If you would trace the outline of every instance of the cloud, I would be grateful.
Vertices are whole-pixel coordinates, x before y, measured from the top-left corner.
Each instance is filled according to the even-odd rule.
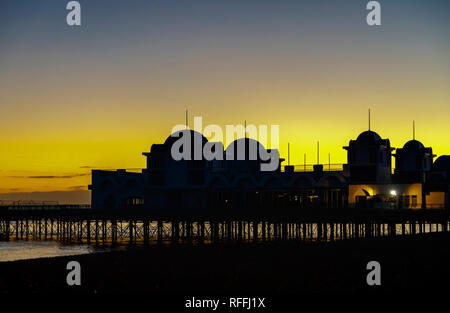
[[[83,165],[85,166],[80,166],[80,169],[114,169],[111,167],[101,167],[95,166]]]
[[[87,190],[87,186],[83,185],[78,185],[80,186],[72,186],[68,187],[68,189],[75,190]]]
[[[75,174],[56,175],[39,175],[19,176],[7,176],[10,178],[17,178],[36,179],[68,179],[77,177],[88,176],[91,174],[89,173],[73,173]]]
[[[84,166],[80,166],[80,169],[89,169],[106,170],[116,170],[115,168],[111,167],[98,167],[86,165]],[[141,168],[125,168],[125,170],[130,171],[140,171],[143,169]]]

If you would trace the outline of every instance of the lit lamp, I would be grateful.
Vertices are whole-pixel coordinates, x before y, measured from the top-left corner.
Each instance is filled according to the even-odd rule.
[[[397,191],[395,190],[391,190],[390,193],[392,196],[397,196]]]

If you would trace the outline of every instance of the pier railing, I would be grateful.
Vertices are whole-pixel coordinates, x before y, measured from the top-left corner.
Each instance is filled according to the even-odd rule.
[[[5,210],[27,210],[25,211],[32,210],[74,210],[87,209],[91,209],[91,205],[87,204],[60,204],[56,202],[48,202],[18,201],[14,201],[8,202],[4,201],[0,201],[0,211]]]
[[[292,168],[293,166],[293,171],[296,172],[314,172],[315,170],[315,166],[317,166],[317,164],[304,164],[300,165],[298,164],[296,165],[291,165]],[[343,171],[344,164],[340,163],[332,163],[330,164],[326,163],[328,164],[320,164],[321,166],[322,171],[336,171],[340,172]],[[286,170],[286,166],[282,166],[282,171],[285,172]]]

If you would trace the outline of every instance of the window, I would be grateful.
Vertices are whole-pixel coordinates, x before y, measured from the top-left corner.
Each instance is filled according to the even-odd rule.
[[[411,200],[411,205],[413,208],[417,207],[417,195],[412,195]]]
[[[144,199],[140,198],[129,198],[125,200],[125,204],[127,208],[138,207],[143,205],[144,203]]]

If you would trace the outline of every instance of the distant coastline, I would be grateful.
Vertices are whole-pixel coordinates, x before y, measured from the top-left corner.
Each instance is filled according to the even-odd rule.
[[[38,192],[30,192],[0,193],[0,201],[33,201],[38,202],[51,201],[55,201],[61,204],[71,204],[75,203],[80,204],[91,204],[91,190],[74,190],[72,191],[60,191]]]

